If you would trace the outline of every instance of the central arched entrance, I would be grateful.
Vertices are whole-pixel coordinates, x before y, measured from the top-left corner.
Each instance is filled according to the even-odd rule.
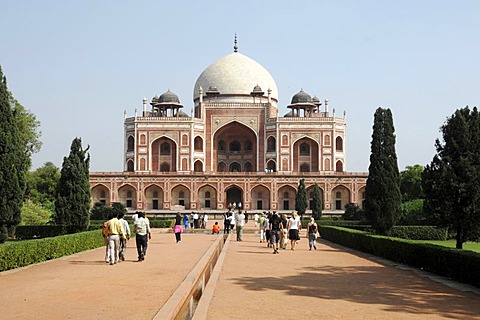
[[[235,203],[238,205],[239,202],[244,202],[242,201],[243,195],[243,193],[241,189],[235,186],[233,186],[226,190],[226,205]]]
[[[214,135],[213,142],[213,165],[216,171],[221,172],[253,172],[257,171],[257,138],[254,131],[240,122],[234,121],[219,129]]]

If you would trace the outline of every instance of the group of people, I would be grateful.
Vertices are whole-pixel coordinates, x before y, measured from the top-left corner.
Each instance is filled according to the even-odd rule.
[[[106,247],[105,262],[112,265],[125,260],[126,248],[131,234],[129,224],[124,218],[124,213],[118,213],[117,215],[111,214],[108,218],[108,220],[103,223],[102,234],[104,238]],[[134,231],[136,234],[136,244],[138,256],[138,261],[143,261],[147,251],[148,241],[151,237],[150,223],[144,212],[138,212],[133,215]]]
[[[260,214],[255,213],[254,218],[255,227],[259,227],[260,243],[267,242],[267,247],[272,248],[274,254],[278,254],[280,249],[286,249],[289,240],[290,242],[290,249],[294,250],[300,238],[300,232],[302,228],[301,220],[295,210],[289,218],[286,214],[279,215],[276,211],[270,212],[264,212]],[[111,215],[108,220],[104,222],[102,232],[105,242],[106,247],[105,262],[112,265],[125,260],[125,256],[127,245],[131,235],[129,224],[124,218],[124,212],[117,215]],[[147,250],[148,242],[151,238],[151,234],[150,223],[144,212],[138,212],[132,216],[134,228],[138,257],[138,261],[144,261]],[[246,221],[247,212],[243,212],[240,208],[232,205],[230,209],[223,215],[224,221],[224,234],[229,234],[231,230],[236,229],[236,241],[243,241],[243,231]],[[175,217],[173,231],[175,235],[176,243],[180,243],[183,230],[182,224],[185,228],[190,226],[188,221],[193,221],[193,228],[197,228],[197,225],[205,228],[208,221],[208,214],[202,215],[202,224],[198,225],[199,219],[197,213],[192,212],[190,219],[187,214],[182,215],[178,212]],[[306,227],[306,235],[309,240],[309,250],[317,250],[316,244],[316,240],[319,235],[318,228],[313,217]],[[217,221],[212,228],[212,234],[219,234],[221,229]]]
[[[249,215],[246,211],[244,212],[240,209],[238,209],[238,212],[235,212],[235,206],[234,206],[226,212],[223,217],[224,219],[224,234],[229,234],[231,230],[235,229],[236,233],[236,241],[243,241],[243,231],[245,224],[247,221],[246,217]]]
[[[289,218],[286,214],[279,215],[276,211],[271,212],[264,212],[261,214],[255,214],[254,217],[255,224],[259,229],[260,239],[260,243],[267,242],[267,247],[273,248],[273,254],[279,254],[279,248],[286,249],[289,240],[290,242],[290,249],[294,250],[300,238],[300,232],[302,228],[301,220],[295,210]],[[313,217],[312,217],[306,227],[307,231],[307,236],[309,240],[309,250],[317,250],[316,244],[316,240],[319,235],[318,227]]]
[[[197,229],[205,229],[207,228],[208,220],[209,219],[208,214],[204,214],[200,215],[196,212],[192,212],[189,216],[186,212],[183,216],[183,228],[188,229],[186,228]]]

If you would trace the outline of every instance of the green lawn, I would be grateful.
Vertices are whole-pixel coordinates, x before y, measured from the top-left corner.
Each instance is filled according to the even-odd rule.
[[[480,253],[480,242],[467,242],[463,244],[463,250],[468,250]],[[449,240],[445,241],[423,241],[421,242],[426,242],[437,245],[442,246],[453,248],[455,248],[456,244],[456,240]]]

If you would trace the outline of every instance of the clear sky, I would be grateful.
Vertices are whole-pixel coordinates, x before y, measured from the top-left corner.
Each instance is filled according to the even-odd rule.
[[[49,160],[60,167],[74,137],[80,137],[84,145],[90,145],[91,171],[123,171],[123,113],[133,116],[135,108],[142,109],[142,99],[159,95],[169,89],[178,95],[188,114],[191,110],[193,89],[196,79],[205,68],[218,59],[232,52],[234,34],[238,33],[239,51],[260,63],[271,73],[278,86],[280,115],[285,115],[292,96],[302,88],[308,93],[330,101],[330,110],[335,107],[338,117],[347,111],[347,171],[368,171],[371,138],[374,112],[379,107],[390,108],[393,113],[397,139],[396,147],[400,170],[408,165],[429,163],[435,153],[434,141],[441,136],[439,128],[455,110],[467,106],[478,106],[480,99],[480,1],[428,1],[424,0],[404,1],[257,1],[83,1],[63,0],[23,1],[2,1],[0,20],[0,63],[15,98],[36,116],[41,123],[43,148],[33,158],[33,170]]]

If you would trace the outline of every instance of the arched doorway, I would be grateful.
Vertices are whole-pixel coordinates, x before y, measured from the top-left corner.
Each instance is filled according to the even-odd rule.
[[[130,185],[124,185],[118,189],[119,201],[121,203],[128,209],[126,210],[136,210],[137,208],[137,203],[136,199],[137,199],[136,189],[134,188]]]
[[[216,189],[209,185],[206,185],[199,188],[198,192],[199,208],[202,209],[216,209],[217,207],[217,196]]]
[[[256,187],[252,189],[251,194],[252,209],[257,210],[269,210],[270,208],[270,191],[264,186],[256,186]]]
[[[232,186],[226,190],[226,204],[228,207],[228,204],[233,203],[231,204],[236,203],[237,205],[240,201],[241,202],[243,203],[242,198],[243,200],[243,194],[242,190],[238,187],[236,186]]]
[[[172,140],[166,137],[162,137],[155,140],[152,144],[152,171],[175,172],[177,164],[176,161],[177,156],[176,143]]]
[[[319,155],[318,157],[319,150],[319,146],[317,142],[307,137],[305,137],[296,141],[293,146],[293,157],[294,161],[293,166],[293,170],[296,172],[319,172]]]
[[[254,172],[257,171],[257,137],[254,131],[250,128],[238,122],[234,121],[233,122],[226,124],[215,132],[213,140],[214,151],[213,155],[214,159],[214,168],[219,172],[223,172],[227,171],[232,172],[250,171]]]
[[[278,191],[278,205],[280,210],[294,210],[295,208],[295,199],[296,191],[293,187],[289,186],[282,186]]]
[[[146,210],[156,210],[163,209],[163,190],[159,187],[155,185],[152,185],[145,189]]]
[[[111,205],[110,204],[110,192],[108,188],[106,186],[102,185],[98,185],[94,187],[93,187],[91,191],[92,205],[96,203],[101,203],[107,206]]]
[[[344,186],[341,185],[336,187],[332,189],[331,195],[333,207],[332,209],[337,210],[344,210],[346,204],[351,202],[350,199],[350,190],[348,189]]]

